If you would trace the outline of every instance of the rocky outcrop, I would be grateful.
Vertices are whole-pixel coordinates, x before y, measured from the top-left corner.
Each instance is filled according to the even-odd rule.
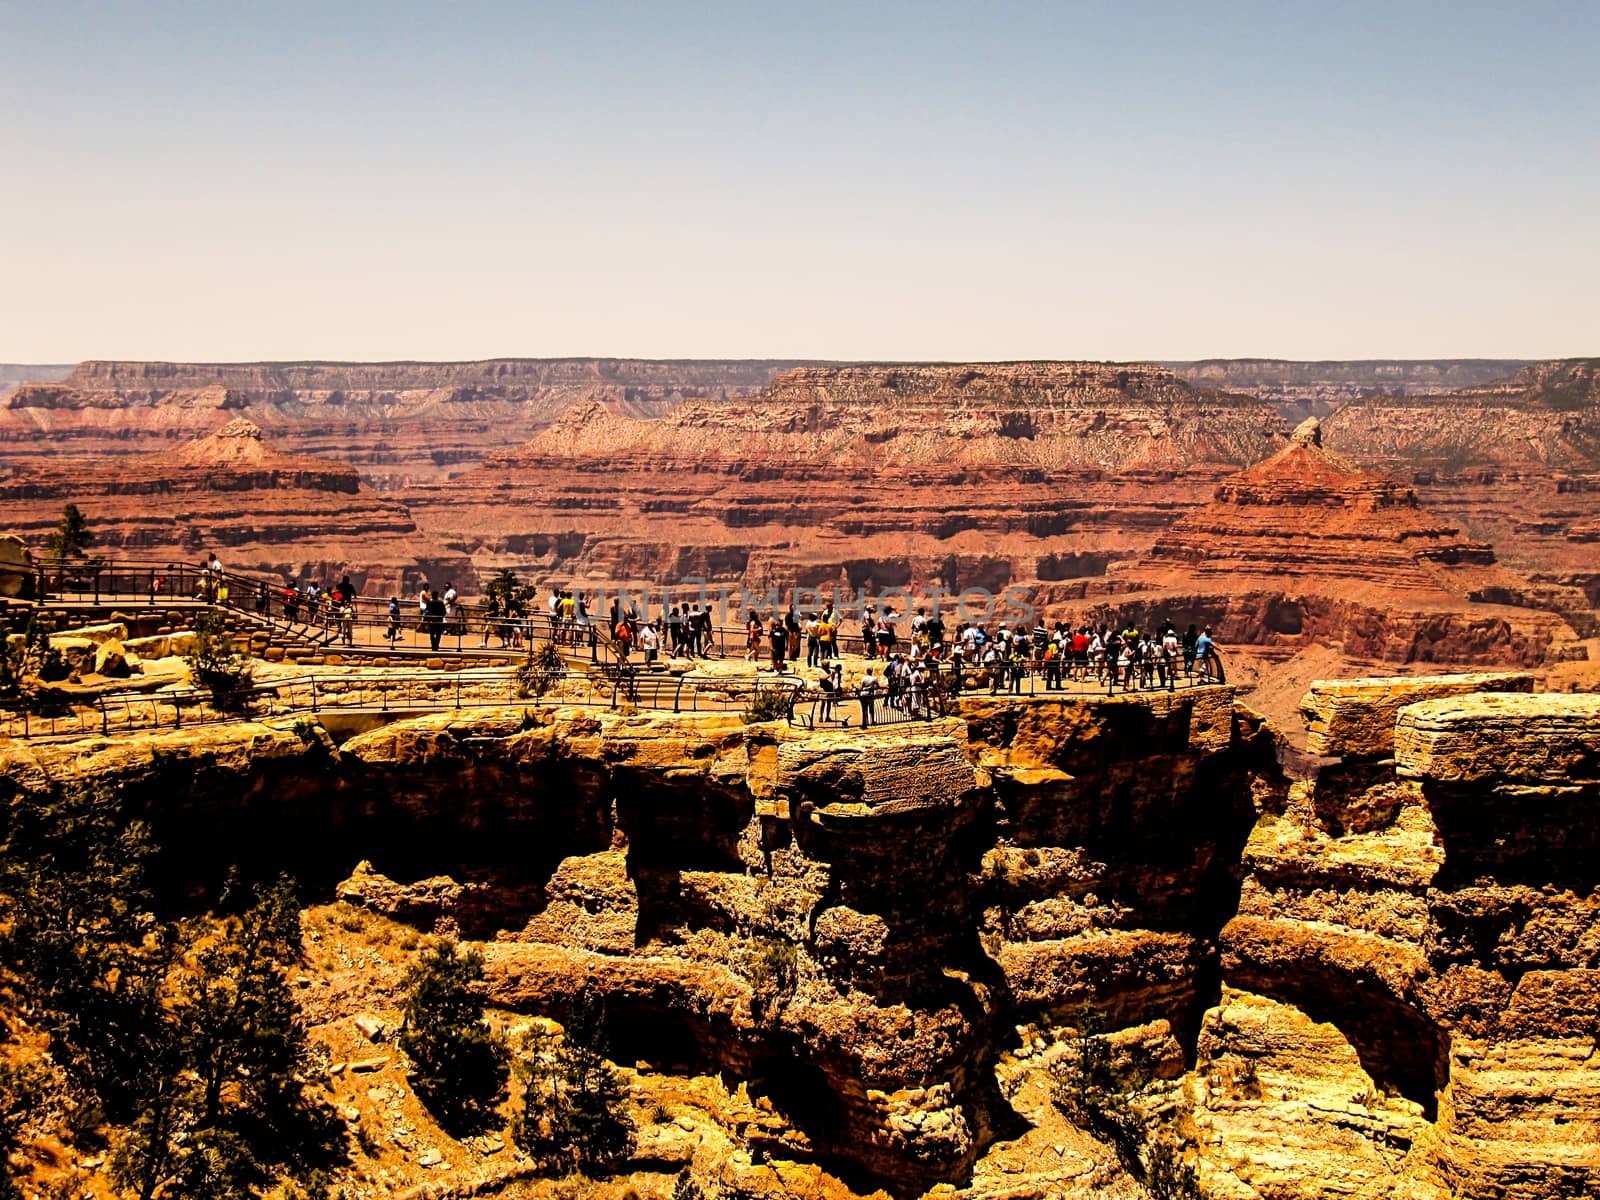
[[[1306,707],[1318,714],[1326,749],[1352,755],[1290,790],[1284,809],[1263,811],[1244,853],[1246,876],[1237,914],[1223,933],[1224,1005],[1207,1016],[1196,1077],[1197,1125],[1226,1139],[1202,1142],[1203,1173],[1222,1195],[1247,1185],[1263,1196],[1320,1196],[1334,1179],[1342,1196],[1588,1196],[1600,1178],[1593,1133],[1599,1125],[1600,1072],[1594,1054],[1594,956],[1589,931],[1597,884],[1587,811],[1600,797],[1600,704],[1595,697],[1491,693],[1506,680],[1367,681],[1344,693],[1324,685]],[[1288,1157],[1327,1167],[1294,1176]],[[1362,727],[1392,721],[1388,739]],[[1416,702],[1396,708],[1409,686]]]
[[[169,449],[173,441],[208,434],[235,415],[246,415],[294,453],[324,455],[353,463],[367,481],[381,486],[439,477],[481,458],[487,450],[525,442],[569,402],[592,401],[629,415],[659,416],[689,396],[737,394],[757,389],[787,363],[755,361],[702,362],[611,359],[505,359],[458,363],[284,363],[218,364],[86,361],[59,382],[23,384],[0,405],[0,441],[13,461],[66,454],[104,458]]]
[[[95,551],[111,558],[149,562],[192,561],[213,550],[232,568],[265,570],[299,579],[336,580],[347,573],[366,592],[412,592],[425,579],[470,578],[471,566],[463,556],[420,534],[403,503],[372,493],[349,465],[279,451],[248,418],[235,417],[215,432],[161,454],[127,456],[113,463],[63,460],[22,465],[0,481],[0,522],[39,544],[55,526],[65,503],[78,504],[92,527]]]
[[[1534,691],[1534,677],[1529,673],[1509,673],[1444,675],[1402,679],[1384,678],[1316,681],[1302,700],[1301,710],[1308,728],[1307,751],[1318,756],[1378,759],[1393,757],[1396,721],[1402,709],[1426,700],[1488,692],[1529,694]]]
[[[1099,1004],[1116,1027],[1146,1023],[1192,1032],[1214,986],[1218,930],[1232,909],[1230,869],[1250,823],[1253,781],[1276,778],[1270,739],[1235,715],[1228,690],[1218,688],[1148,700],[1062,701],[1016,709],[991,700],[917,733],[793,732],[722,717],[621,716],[575,709],[485,709],[403,721],[335,745],[314,723],[270,722],[5,751],[10,787],[38,787],[67,773],[102,779],[156,825],[172,887],[216,886],[230,861],[256,872],[293,866],[307,885],[328,887],[359,858],[367,860],[338,889],[343,898],[419,924],[484,938],[495,1003],[530,1013],[556,1013],[586,980],[603,990],[618,1060],[731,1072],[786,1117],[774,1154],[846,1156],[904,1193],[965,1176],[986,1146],[1018,1120],[994,1084],[993,1059],[1017,1023],[1050,1022]]]

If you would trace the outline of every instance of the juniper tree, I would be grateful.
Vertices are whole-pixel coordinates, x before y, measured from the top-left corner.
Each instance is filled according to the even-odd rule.
[[[413,1064],[411,1077],[414,1089],[443,1127],[459,1136],[488,1128],[498,1122],[496,1108],[506,1093],[507,1053],[485,1022],[482,990],[483,958],[477,949],[460,954],[453,945],[439,942],[405,976],[404,1025],[398,1042]]]

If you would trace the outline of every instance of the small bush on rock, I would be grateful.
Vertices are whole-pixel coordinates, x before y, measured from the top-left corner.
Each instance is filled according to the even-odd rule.
[[[252,681],[253,669],[246,656],[237,650],[222,616],[212,611],[198,614],[194,624],[193,638],[187,660],[193,679],[197,685],[210,690],[214,704],[220,709],[232,710],[242,707],[246,700],[246,692]]]
[[[539,698],[547,694],[566,674],[566,664],[557,647],[552,643],[547,643],[535,651],[527,663],[517,669],[518,698]]]
[[[790,703],[793,692],[791,688],[775,685],[757,687],[748,700],[744,709],[743,718],[746,723],[757,723],[787,718],[790,710]]]

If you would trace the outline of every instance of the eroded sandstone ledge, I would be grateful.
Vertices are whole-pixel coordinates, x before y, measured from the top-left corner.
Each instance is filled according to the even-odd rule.
[[[1279,772],[1272,732],[1221,688],[1139,698],[1017,702],[967,698],[961,717],[907,731],[807,733],[720,717],[629,716],[574,709],[481,709],[404,721],[337,743],[316,723],[281,721],[48,746],[0,745],[11,790],[74,779],[104,782],[158,824],[172,893],[213,884],[228,863],[297,870],[310,892],[326,894],[364,858],[340,894],[391,916],[485,941],[496,1004],[531,1014],[554,1013],[586,981],[603,990],[618,1060],[648,1059],[656,1069],[724,1070],[787,1117],[760,1135],[772,1156],[852,1163],[903,1195],[951,1181],[977,1196],[1110,1195],[1115,1164],[1075,1169],[1033,1139],[1023,1115],[1038,1048],[1090,1006],[1148,1046],[1176,1077],[1202,1177],[1213,1196],[1581,1196],[1600,1183],[1593,848],[1575,834],[1600,794],[1594,697],[1446,694],[1424,681],[1381,681],[1385,701],[1349,694],[1376,729],[1345,741],[1362,751],[1302,783]],[[1327,722],[1352,726],[1337,688],[1321,689]],[[1522,685],[1482,676],[1478,688]]]

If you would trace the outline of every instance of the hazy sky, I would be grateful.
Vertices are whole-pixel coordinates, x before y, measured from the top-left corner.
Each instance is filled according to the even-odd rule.
[[[1547,356],[1600,352],[1600,3],[925,3],[373,3],[74,3],[69,0],[0,0],[0,362],[88,359],[469,358],[502,355],[786,356],[866,359]]]

